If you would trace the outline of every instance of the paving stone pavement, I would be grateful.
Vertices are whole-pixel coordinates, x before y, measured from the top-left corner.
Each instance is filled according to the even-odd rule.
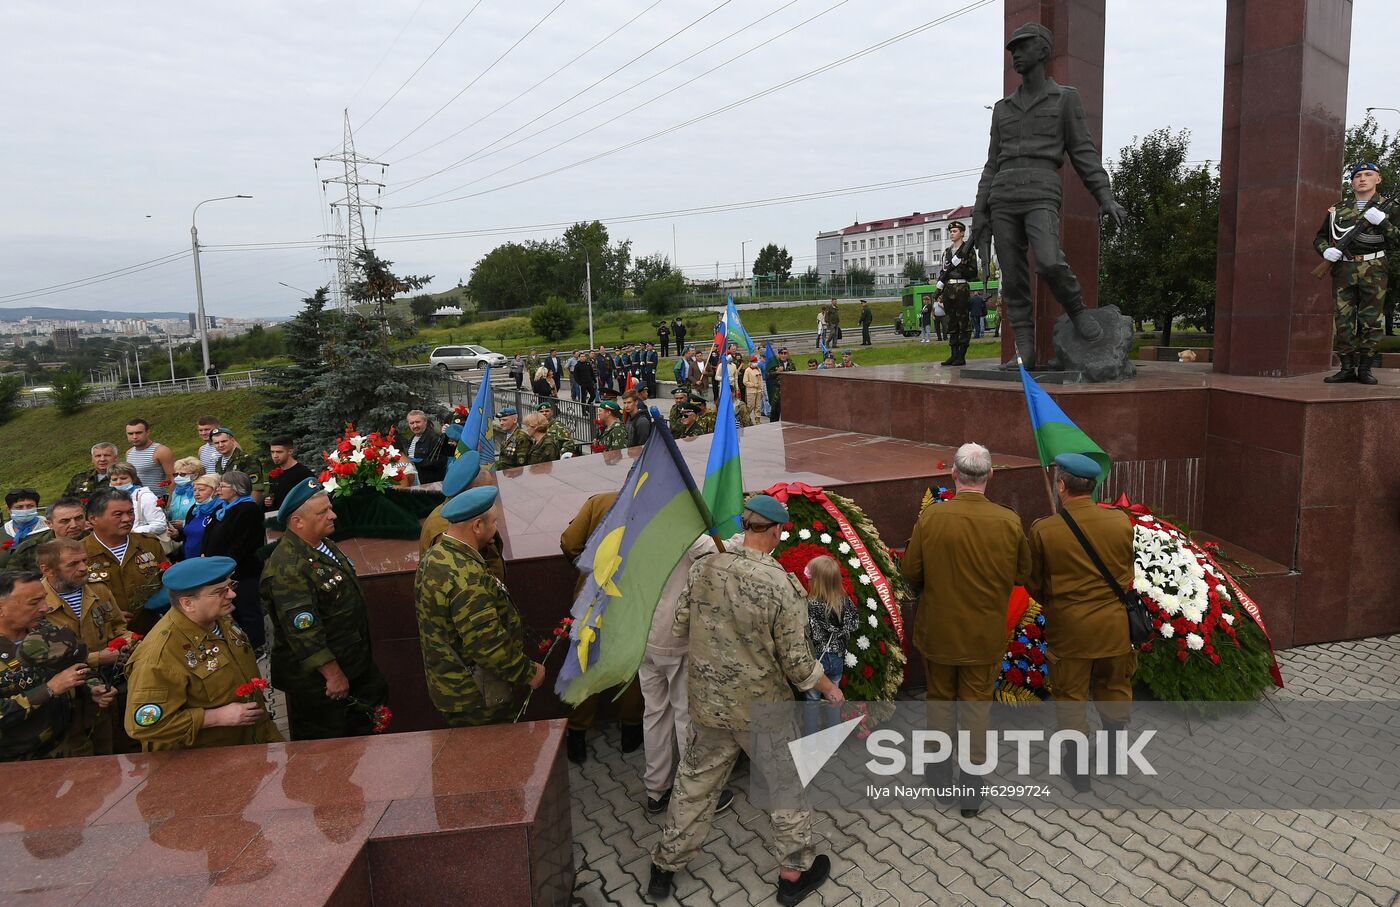
[[[833,858],[833,878],[803,904],[878,907],[921,905],[1138,905],[1350,907],[1400,904],[1400,811],[1242,810],[1090,810],[986,812],[969,821],[939,812],[815,812],[814,844]],[[589,732],[590,761],[570,768],[576,880],[574,905],[645,905],[651,851],[665,816],[649,816],[641,783],[643,752],[620,753],[615,725]],[[675,903],[693,907],[775,904],[777,863],[766,847],[768,819],[746,799],[747,777],[736,776],[734,807],[716,820],[701,857],[676,876]],[[1400,699],[1400,635],[1291,649],[1278,656],[1287,688],[1274,694],[1280,699]]]

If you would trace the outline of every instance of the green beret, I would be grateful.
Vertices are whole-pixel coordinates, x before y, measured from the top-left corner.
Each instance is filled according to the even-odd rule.
[[[694,404],[698,404],[702,406],[706,406],[708,402],[705,397],[690,390],[687,394],[687,402]]]
[[[549,400],[542,400],[537,404],[536,410],[539,411],[546,409],[554,410],[555,408],[554,404]]]
[[[1054,461],[1057,467],[1070,475],[1082,478],[1097,479],[1101,471],[1099,465],[1085,455],[1076,453],[1066,453],[1055,456]]]
[[[450,523],[459,523],[481,515],[491,508],[499,495],[496,487],[487,485],[468,489],[456,495],[444,505],[441,514]]]
[[[220,582],[230,576],[237,567],[237,562],[232,558],[220,556],[194,558],[178,562],[167,569],[162,576],[162,585],[171,592],[187,592]]]
[[[278,519],[285,527],[292,515],[299,507],[317,493],[322,491],[322,486],[314,477],[310,477],[294,485],[286,494],[278,510]]]
[[[706,409],[705,404],[692,402],[681,405],[682,410],[698,416],[703,414]]]
[[[789,519],[789,514],[785,507],[773,497],[765,494],[751,496],[745,503],[744,509],[761,517],[768,522],[778,524],[786,523]]]
[[[604,400],[597,405],[599,409],[607,410],[615,414],[620,414],[621,410],[618,404],[613,400]]]
[[[477,451],[472,450],[464,453],[450,463],[441,484],[443,494],[450,498],[456,496],[466,489],[477,476],[480,470],[480,456]]]

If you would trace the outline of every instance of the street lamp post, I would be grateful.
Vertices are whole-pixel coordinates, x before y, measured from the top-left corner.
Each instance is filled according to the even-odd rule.
[[[129,397],[134,397],[134,393],[131,382],[130,365],[130,357],[128,352],[122,349],[103,348],[110,352],[118,353],[121,355],[120,364],[125,366],[125,376]]]
[[[304,294],[308,297],[312,297],[314,293],[281,281],[277,281],[278,284],[282,286]]]
[[[207,386],[210,363],[207,332],[199,254],[199,245],[195,220],[198,209],[204,204],[220,200],[239,199],[251,199],[250,195],[239,194],[231,196],[220,197],[203,200],[195,206],[192,213],[191,228],[192,251],[194,267],[197,298],[197,329],[200,339],[203,367]]]
[[[165,334],[167,341],[167,348],[170,370],[170,376],[173,384],[176,380],[175,368],[173,360],[173,337],[168,329],[161,327],[157,327]]]
[[[753,242],[752,238],[741,242],[741,276],[747,283],[748,279],[746,260],[746,246],[748,242]]]

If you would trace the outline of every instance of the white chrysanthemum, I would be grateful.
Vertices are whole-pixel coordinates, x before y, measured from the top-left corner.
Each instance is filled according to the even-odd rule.
[[[1227,587],[1223,584],[1216,584],[1215,588],[1215,592],[1222,597],[1227,596],[1228,592]]]
[[[866,585],[870,585],[871,581],[870,577],[866,574],[863,573],[859,575],[859,583]]]
[[[1154,597],[1160,607],[1168,613],[1174,615],[1180,612],[1181,608],[1181,603],[1177,596],[1167,593],[1163,593],[1162,595]]]
[[[780,541],[788,541],[790,538],[790,533],[787,531],[782,531],[780,537]]]
[[[1235,621],[1235,617],[1231,614],[1227,613],[1222,613],[1222,619],[1227,625],[1233,626]]]
[[[829,545],[832,541],[832,537],[827,533],[822,533],[819,538],[820,542],[825,545]]]
[[[854,667],[858,665],[858,660],[855,654],[849,651],[845,654],[844,661],[846,667]]]
[[[1175,632],[1171,624],[1164,622],[1160,628],[1160,632],[1163,637],[1167,639],[1173,638]]]
[[[870,643],[867,637],[863,636],[859,636],[856,641],[858,647],[862,650],[866,650],[870,647]]]
[[[849,544],[843,541],[839,544],[837,549],[839,553],[843,554],[847,554],[852,550]]]
[[[1141,572],[1135,574],[1133,585],[1133,589],[1140,593],[1147,593],[1152,586]]]
[[[878,628],[878,623],[877,618],[873,615],[868,615],[867,619],[869,624],[873,628]]]
[[[1187,633],[1186,638],[1188,649],[1193,650],[1201,650],[1204,646],[1204,641],[1203,637],[1196,633]]]
[[[868,597],[866,600],[867,607],[872,610],[876,610],[878,606],[877,600],[872,597]]]
[[[861,562],[859,558],[855,557],[848,558],[847,564],[853,568],[858,568],[861,566]]]
[[[810,530],[804,528],[799,531],[798,535],[801,540],[805,541],[811,539],[811,534]]]

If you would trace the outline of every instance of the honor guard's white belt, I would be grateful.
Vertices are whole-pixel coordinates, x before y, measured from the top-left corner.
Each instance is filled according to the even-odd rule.
[[[968,281],[964,279],[950,279],[944,282],[947,284],[967,284]]]
[[[1385,257],[1385,251],[1378,251],[1378,252],[1367,254],[1349,256],[1348,260],[1357,262],[1381,259]]]

